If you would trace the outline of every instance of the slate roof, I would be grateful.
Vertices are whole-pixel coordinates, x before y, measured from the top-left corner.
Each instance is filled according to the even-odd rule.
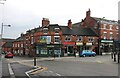
[[[74,35],[87,36],[99,36],[95,33],[97,32],[95,32],[90,28],[80,28],[80,23],[82,22],[80,22],[73,24],[72,29],[71,29],[67,26],[61,26],[57,24],[50,24],[49,26],[45,27],[39,27],[28,31],[31,33],[31,31],[37,32],[42,31],[43,31],[43,28],[48,28],[48,31],[56,31],[53,29],[57,28],[61,28],[59,29],[62,30],[62,34],[65,35]],[[18,40],[19,40],[19,39],[18,38]]]
[[[73,35],[86,36],[98,36],[98,34],[90,28],[84,28],[78,27],[70,29],[69,27],[65,26],[61,26],[63,36],[64,35]]]
[[[97,21],[103,21],[101,23],[103,22],[106,23],[104,22],[114,24],[118,24],[118,21],[112,20],[110,20],[103,18],[91,17],[92,18]]]
[[[10,42],[15,40],[15,39],[3,38],[2,37],[2,41],[5,42]]]
[[[82,22],[80,22],[72,24],[73,29],[75,27],[80,27],[81,23]]]
[[[13,42],[22,41],[24,40],[24,37],[19,37]]]
[[[12,42],[7,42],[1,47],[6,48],[12,48]]]

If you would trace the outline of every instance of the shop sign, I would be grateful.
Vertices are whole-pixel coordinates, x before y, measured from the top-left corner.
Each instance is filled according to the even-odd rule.
[[[76,42],[76,45],[82,45],[84,44],[80,42]]]
[[[61,43],[64,45],[75,45],[75,42],[65,42]]]
[[[92,43],[86,43],[86,45],[92,45]]]
[[[54,47],[54,45],[47,45],[48,49],[50,47]]]
[[[47,41],[47,36],[40,36],[40,43],[46,43]]]
[[[47,44],[50,44],[51,40],[51,36],[47,36]]]
[[[106,43],[113,43],[113,40],[101,40],[101,42]]]

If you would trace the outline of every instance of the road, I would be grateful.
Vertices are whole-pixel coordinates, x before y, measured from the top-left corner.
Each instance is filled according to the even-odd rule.
[[[14,60],[17,58],[2,58],[2,78],[22,78],[20,77],[24,78],[28,78],[28,76],[24,73],[27,71],[34,69],[33,66],[30,66],[22,64],[17,61]],[[11,73],[12,70],[13,73],[12,75]],[[10,70],[10,69],[11,66],[11,71]],[[10,66],[10,67],[9,67],[9,64]],[[4,56],[3,55],[3,57],[4,57]]]
[[[36,78],[42,76],[60,76],[58,77],[63,76],[113,76],[117,77],[118,75],[118,64],[114,63],[111,59],[110,55],[104,55],[104,56],[88,57],[70,57],[54,58],[56,59],[52,58],[44,58],[38,57],[37,60],[37,66],[45,68],[43,70],[39,70],[30,74],[31,78]],[[4,59],[6,60],[10,63],[12,68],[14,72],[16,77],[19,76],[25,76],[24,72],[25,72],[32,69],[33,63],[33,58],[27,57],[15,57],[12,59]]]

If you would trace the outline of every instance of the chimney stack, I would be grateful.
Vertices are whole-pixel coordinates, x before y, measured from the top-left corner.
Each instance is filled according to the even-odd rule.
[[[68,20],[68,26],[71,30],[72,28],[72,24],[71,20],[72,19]]]
[[[90,17],[91,15],[91,13],[90,8],[86,13],[86,17]]]
[[[42,23],[42,27],[49,26],[50,22],[48,18],[43,18]]]

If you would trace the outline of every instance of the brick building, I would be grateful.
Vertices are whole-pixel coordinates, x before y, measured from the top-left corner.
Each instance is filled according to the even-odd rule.
[[[5,52],[12,52],[12,43],[15,39],[3,38],[2,39],[2,51]]]
[[[24,35],[22,33],[21,36],[16,39],[13,43],[12,45],[13,49],[13,53],[16,55],[23,56],[21,55],[25,55],[24,42]]]
[[[113,49],[112,50],[113,46],[113,42],[116,40],[120,39],[119,36],[120,26],[119,26],[117,21],[112,20],[108,20],[104,18],[91,17],[91,13],[90,8],[86,13],[86,17],[85,18],[82,22],[82,27],[85,28],[91,28],[99,34],[99,37],[98,38],[94,38],[96,42],[98,39],[98,46],[99,54],[101,54],[101,52],[111,52]]]
[[[23,45],[24,49],[23,47],[25,54],[24,52],[25,55],[34,56],[34,55],[39,56],[48,56],[46,57],[51,56],[69,56],[74,55],[75,50],[76,51],[79,52],[86,48],[87,47],[88,47],[92,48],[92,44],[95,42],[92,40],[91,39],[92,38],[98,35],[90,28],[80,28],[80,26],[76,27],[72,24],[71,20],[68,20],[68,26],[61,26],[57,24],[50,24],[50,23],[49,19],[43,18],[42,23],[42,27],[35,28],[30,30],[26,31],[26,34],[24,34],[23,39],[24,40],[20,43],[23,43]],[[85,36],[89,36],[90,39],[89,39],[85,39],[85,41],[84,41],[84,37],[87,37]],[[14,45],[19,43],[21,42],[19,41],[17,42],[15,42]],[[18,51],[18,46],[17,49]],[[15,51],[15,48],[14,49]]]

